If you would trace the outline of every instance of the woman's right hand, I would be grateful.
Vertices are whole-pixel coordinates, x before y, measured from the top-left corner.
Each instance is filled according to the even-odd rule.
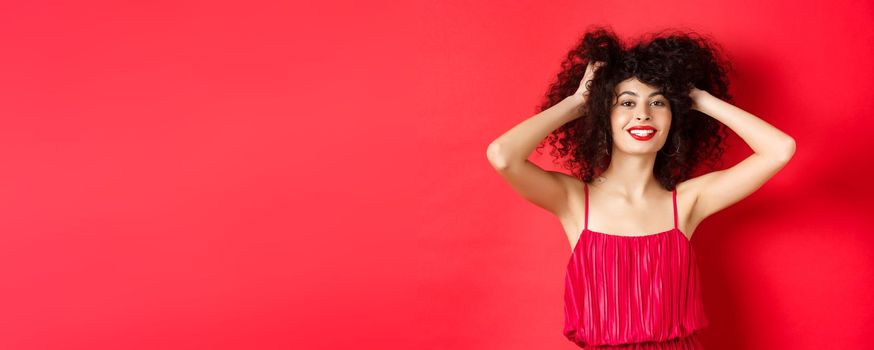
[[[588,97],[589,93],[589,89],[591,85],[591,80],[593,79],[595,71],[606,63],[602,61],[590,61],[587,66],[583,77],[577,90],[573,95],[580,97],[582,101],[586,101]]]

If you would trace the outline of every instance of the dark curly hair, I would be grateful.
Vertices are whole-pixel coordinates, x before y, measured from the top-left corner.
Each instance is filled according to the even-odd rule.
[[[551,155],[565,160],[562,166],[587,183],[606,169],[610,163],[613,144],[610,122],[611,109],[614,102],[616,85],[625,80],[634,77],[646,84],[660,89],[669,101],[672,115],[672,121],[666,143],[656,156],[653,173],[665,189],[670,190],[699,170],[704,170],[699,167],[706,160],[712,170],[720,162],[725,147],[722,142],[728,137],[728,130],[723,124],[699,111],[691,109],[692,101],[689,95],[692,86],[708,92],[714,96],[729,102],[733,100],[728,91],[727,75],[731,67],[729,62],[720,57],[721,49],[697,33],[670,29],[642,35],[635,46],[626,49],[610,28],[596,27],[587,31],[578,45],[569,51],[555,82],[549,88],[544,102],[538,107],[539,111],[546,110],[577,91],[589,62],[606,62],[594,74],[587,101],[579,110],[584,116],[565,124],[552,132],[537,148],[538,152],[548,141],[553,148]]]

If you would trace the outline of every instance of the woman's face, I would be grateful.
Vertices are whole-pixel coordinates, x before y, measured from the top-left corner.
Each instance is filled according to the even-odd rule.
[[[647,85],[632,77],[621,82],[617,85],[614,91],[616,98],[611,109],[611,124],[614,150],[632,154],[641,154],[654,153],[661,149],[666,142],[672,118],[669,100],[659,92],[657,88]],[[630,132],[636,129],[635,133]]]

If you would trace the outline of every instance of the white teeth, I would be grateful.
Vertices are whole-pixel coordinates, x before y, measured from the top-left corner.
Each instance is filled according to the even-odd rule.
[[[629,132],[638,136],[645,136],[655,132],[654,130],[632,130]]]

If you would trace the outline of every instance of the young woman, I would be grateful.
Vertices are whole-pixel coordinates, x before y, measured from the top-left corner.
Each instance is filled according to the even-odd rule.
[[[565,326],[562,334],[581,347],[620,346],[636,349],[668,349],[701,348],[697,331],[709,325],[701,300],[696,255],[689,241],[702,220],[750,195],[783,168],[794,154],[795,140],[761,119],[731,104],[727,78],[728,64],[713,44],[694,33],[665,32],[647,37],[628,49],[608,29],[598,28],[585,34],[579,45],[570,52],[539,113],[508,130],[489,145],[486,157],[504,180],[525,199],[557,216],[565,230],[572,250],[565,282]],[[692,176],[706,161],[712,170],[723,152],[727,126],[748,144],[755,153],[730,168]],[[567,158],[564,167],[573,171],[573,176],[541,169],[526,158],[546,136],[554,147],[553,155]]]

